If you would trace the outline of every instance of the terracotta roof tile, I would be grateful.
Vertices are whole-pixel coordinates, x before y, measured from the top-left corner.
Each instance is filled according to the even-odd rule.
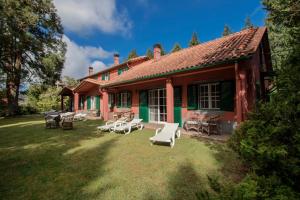
[[[221,62],[223,61],[235,59],[253,54],[256,50],[266,30],[265,26],[260,28],[253,28],[244,30],[227,36],[210,41],[172,53],[163,56],[158,60],[151,59],[140,64],[136,66],[130,70],[125,72],[116,79],[111,80],[107,82],[102,86],[114,85],[129,81],[132,81],[145,78],[150,78],[157,75],[161,75],[179,70],[184,69],[190,68],[194,66],[199,66],[212,64]]]

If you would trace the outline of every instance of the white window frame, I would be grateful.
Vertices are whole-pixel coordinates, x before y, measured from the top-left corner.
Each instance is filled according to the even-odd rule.
[[[96,106],[95,102],[96,104],[96,100],[95,96],[91,96],[90,98],[91,104],[91,110],[95,110]]]
[[[109,93],[108,103],[109,107],[110,108],[114,103],[114,94],[113,93]]]
[[[220,84],[218,81],[217,83],[213,83],[199,84],[198,91],[198,108],[200,109],[215,110],[219,110],[220,108]],[[204,90],[200,90],[204,87],[208,88],[207,89],[207,94],[206,94],[202,92]],[[207,102],[208,107],[202,106],[202,105],[206,103]],[[215,91],[213,91],[214,86],[216,86],[215,89]],[[216,89],[219,88],[219,90]]]
[[[149,101],[149,120],[150,122],[159,123],[164,123],[167,121],[166,100],[166,88],[158,88],[160,89],[155,89],[149,90],[148,103]],[[163,110],[162,112],[161,108],[162,106]]]
[[[105,81],[109,80],[109,72],[106,72],[104,75],[104,79]]]
[[[124,92],[120,93],[120,107],[123,108],[127,108],[128,106],[128,98],[129,92]]]

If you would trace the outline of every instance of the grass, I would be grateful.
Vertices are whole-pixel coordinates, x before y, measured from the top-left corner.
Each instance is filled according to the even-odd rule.
[[[196,199],[196,193],[203,188],[209,188],[207,177],[212,176],[217,177],[222,182],[234,181],[240,178],[241,174],[240,167],[241,166],[234,153],[227,148],[225,144],[202,141],[184,136],[177,141],[173,149],[167,146],[150,145],[148,138],[154,134],[154,130],[145,129],[141,131],[136,131],[128,135],[105,133],[98,133],[95,128],[102,121],[95,121],[75,122],[75,130],[65,131],[58,129],[44,129],[44,120],[40,117],[35,117],[24,117],[0,120],[0,199],[39,199],[149,199]]]

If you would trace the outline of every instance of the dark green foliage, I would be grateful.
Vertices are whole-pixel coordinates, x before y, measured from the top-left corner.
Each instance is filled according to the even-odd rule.
[[[135,48],[134,50],[133,48],[132,52],[131,50],[128,56],[127,60],[131,60],[130,59],[138,57],[138,55]]]
[[[251,21],[250,17],[248,15],[245,20],[245,24],[243,29],[247,29],[255,27],[254,26]]]
[[[153,53],[151,49],[149,47],[146,52],[146,56],[150,59],[154,58],[153,57]]]
[[[60,75],[62,70],[64,60],[65,48],[65,44],[62,42],[63,30],[60,19],[56,13],[56,9],[52,1],[22,0],[0,0],[0,65],[5,75],[6,89],[6,96],[8,100],[8,115],[15,115],[18,108],[18,98],[20,85],[24,82],[30,82],[33,80],[38,80],[47,84],[54,84],[56,80],[60,79]]]
[[[225,24],[224,26],[224,30],[223,31],[222,36],[226,36],[231,34],[233,32],[231,31],[229,26]]]
[[[231,138],[231,146],[239,153],[241,157],[250,167],[254,174],[244,181],[245,188],[255,188],[255,199],[299,199],[300,183],[300,90],[300,27],[300,11],[299,13],[300,2],[291,0],[284,1],[280,0],[264,0],[263,2],[268,12],[267,25],[269,29],[269,33],[272,55],[272,61],[277,75],[274,80],[275,91],[271,96],[271,102],[261,102],[257,107],[255,112],[249,115],[249,120],[243,123]]]
[[[178,51],[182,49],[179,43],[175,43],[173,49],[171,51],[172,53]]]
[[[199,42],[197,34],[196,32],[193,32],[192,37],[189,43],[189,47],[194,46],[200,44],[200,40]]]

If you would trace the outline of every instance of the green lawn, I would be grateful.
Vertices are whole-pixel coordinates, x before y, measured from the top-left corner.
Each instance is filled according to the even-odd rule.
[[[58,129],[44,129],[44,120],[40,117],[23,117],[11,119],[0,119],[0,199],[39,199],[135,199],[196,199],[196,193],[205,188],[209,188],[207,176],[216,177],[222,182],[235,181],[241,177],[240,165],[234,153],[227,148],[225,144],[203,141],[183,136],[177,142],[173,149],[167,146],[150,145],[148,138],[154,134],[154,130],[135,131],[128,135],[105,133],[98,133],[95,128],[102,121],[95,121],[75,122],[75,130],[65,131]]]

